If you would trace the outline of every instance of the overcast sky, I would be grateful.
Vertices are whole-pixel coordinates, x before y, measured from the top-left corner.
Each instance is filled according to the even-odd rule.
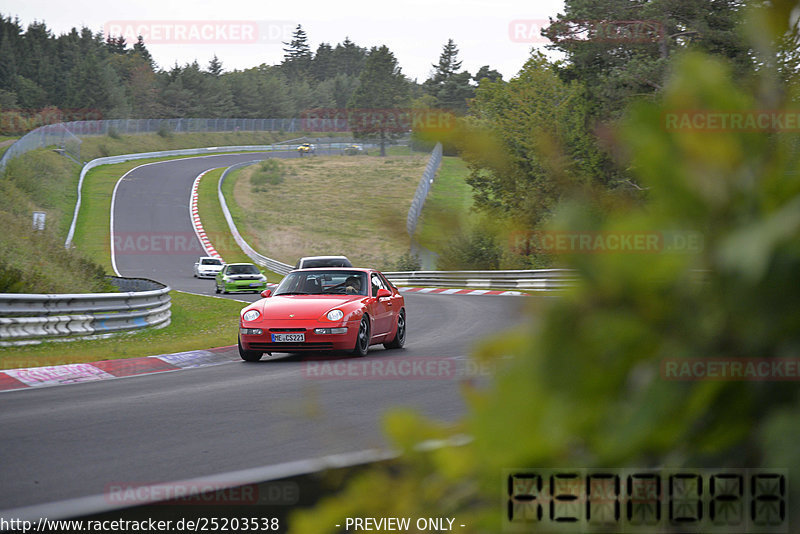
[[[226,71],[281,62],[284,46],[280,42],[290,40],[292,31],[298,23],[303,25],[313,51],[322,41],[334,45],[348,37],[360,46],[368,47],[385,44],[394,52],[405,74],[422,82],[428,77],[447,39],[455,39],[464,68],[475,74],[480,67],[487,64],[501,72],[506,80],[516,74],[534,47],[544,50],[538,30],[542,23],[563,9],[563,0],[409,0],[398,2],[359,0],[335,2],[329,0],[275,1],[237,0],[226,2],[218,0],[140,0],[133,2],[98,0],[6,0],[0,9],[3,16],[19,17],[24,27],[34,21],[43,21],[56,34],[66,33],[73,27],[87,26],[95,32],[111,28],[144,33],[146,44],[158,65],[164,68],[197,60],[204,68],[215,53]]]

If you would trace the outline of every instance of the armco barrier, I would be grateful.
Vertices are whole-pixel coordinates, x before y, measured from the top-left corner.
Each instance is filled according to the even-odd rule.
[[[568,269],[543,269],[539,270],[467,271],[423,271],[401,272],[384,272],[385,276],[395,285],[400,286],[446,287],[460,287],[480,289],[527,290],[545,291],[562,290],[572,286],[577,279],[575,271]]]
[[[294,268],[292,266],[267,257],[260,254],[256,251],[246,242],[238,231],[224,197],[222,190],[222,184],[229,173],[240,168],[258,163],[260,160],[240,163],[227,168],[222,174],[218,183],[218,194],[219,202],[230,231],[235,241],[246,255],[258,264],[276,273],[286,275]]]
[[[66,294],[0,294],[0,346],[8,346],[26,344],[45,338],[61,338],[71,336],[86,336],[138,329],[154,326],[162,327],[169,325],[171,303],[168,286],[151,280],[112,278],[111,282],[123,291],[118,293]]]

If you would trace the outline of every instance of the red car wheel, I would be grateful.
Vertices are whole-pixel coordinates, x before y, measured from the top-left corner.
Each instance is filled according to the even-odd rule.
[[[355,347],[352,352],[354,355],[362,357],[366,355],[368,352],[370,340],[370,326],[369,319],[366,315],[362,317],[356,341]]]
[[[238,349],[240,357],[244,360],[250,362],[255,362],[260,360],[263,354],[262,352],[244,350],[241,343],[240,338],[238,341]]]
[[[404,346],[406,334],[406,330],[405,311],[401,309],[400,313],[398,315],[396,333],[394,339],[389,342],[383,344],[386,349],[396,349],[401,348]]]

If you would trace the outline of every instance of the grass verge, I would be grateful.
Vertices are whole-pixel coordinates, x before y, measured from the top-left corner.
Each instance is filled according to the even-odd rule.
[[[445,156],[427,198],[420,218],[418,222],[416,236],[421,245],[436,252],[441,252],[456,229],[479,223],[481,217],[472,210],[473,202],[471,187],[465,182],[469,172],[466,163],[458,157]]]
[[[368,266],[386,270],[392,269],[401,254],[408,250],[409,240],[406,230],[406,218],[410,203],[428,158],[424,152],[409,156],[319,156],[281,160],[283,179],[278,183],[252,184],[251,177],[258,172],[257,165],[241,169],[224,188],[233,215],[241,232],[257,251],[284,262],[294,264],[298,257],[311,255],[344,254],[356,265]]]

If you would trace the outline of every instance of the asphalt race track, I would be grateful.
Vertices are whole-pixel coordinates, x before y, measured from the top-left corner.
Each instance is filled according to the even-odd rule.
[[[390,407],[409,406],[440,420],[452,421],[465,411],[458,387],[464,378],[447,366],[409,378],[313,376],[312,367],[320,361],[308,362],[299,357],[273,357],[258,363],[237,361],[209,367],[87,383],[0,393],[0,510],[104,494],[113,483],[144,484],[182,480],[334,454],[387,446],[381,434],[381,414]],[[408,338],[405,350],[387,351],[377,345],[365,359],[326,360],[338,364],[367,362],[380,366],[389,362],[433,360],[463,365],[472,343],[487,334],[497,332],[517,322],[523,297],[406,294]],[[183,235],[196,241],[190,222],[188,206],[191,184],[201,171],[276,154],[245,154],[183,159],[145,166],[130,173],[117,189],[114,234],[145,236]],[[213,295],[213,281],[193,279],[192,269],[199,247],[192,252],[148,250],[116,255],[117,268],[122,276],[152,278],[184,291]],[[236,333],[231,331],[231,345],[236,342]]]
[[[138,168],[126,176],[117,186],[114,214],[114,231],[116,267],[121,276],[151,278],[167,284],[174,289],[195,293],[214,295],[214,282],[210,279],[197,279],[193,277],[193,263],[205,253],[194,232],[189,215],[189,196],[193,182],[199,174],[206,170],[269,157],[299,157],[295,152],[278,152],[212,156],[175,160]],[[261,297],[253,294],[240,294],[234,298],[240,299],[245,295],[252,301]]]

